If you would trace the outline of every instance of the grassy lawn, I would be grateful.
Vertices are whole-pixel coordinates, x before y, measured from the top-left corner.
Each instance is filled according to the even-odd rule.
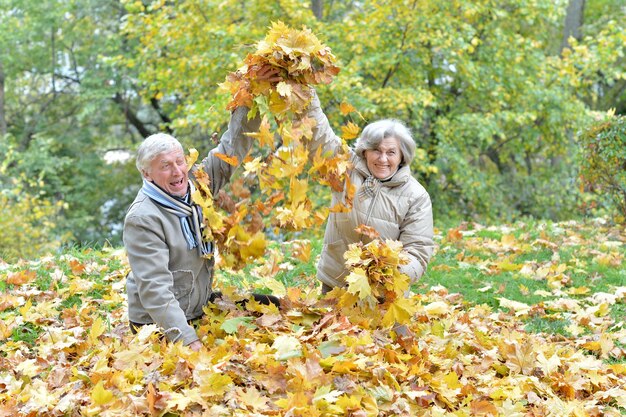
[[[434,287],[443,286],[451,293],[461,293],[465,302],[474,305],[484,304],[494,309],[506,309],[500,300],[505,299],[539,307],[566,298],[581,302],[596,303],[589,297],[595,294],[611,293],[622,287],[626,289],[626,234],[621,226],[611,224],[603,220],[584,222],[555,223],[531,221],[507,225],[488,227],[472,223],[437,231],[436,240],[437,247],[426,274],[411,289],[416,293],[426,293]],[[315,287],[320,285],[315,278],[315,267],[321,248],[321,237],[310,238],[310,257],[302,259],[295,256],[290,244],[275,244],[271,260],[276,266],[274,278],[286,287]],[[538,310],[534,314],[521,316],[530,332],[544,332],[572,336],[567,329],[572,324],[568,316],[571,312]],[[220,271],[218,275],[225,283],[254,289],[260,292],[269,292],[277,287],[268,288],[264,279],[259,280],[253,265],[239,272]],[[618,323],[623,325],[626,307],[626,294],[611,300],[608,314]]]

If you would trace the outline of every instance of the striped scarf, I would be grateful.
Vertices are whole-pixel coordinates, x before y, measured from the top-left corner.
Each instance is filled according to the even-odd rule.
[[[211,254],[213,249],[211,242],[205,242],[202,238],[202,214],[201,209],[198,205],[191,203],[190,195],[196,190],[193,184],[189,181],[189,191],[185,199],[177,198],[167,193],[155,184],[144,179],[142,190],[150,199],[167,211],[175,215],[179,218],[180,223],[183,234],[187,242],[189,251],[197,246],[202,257]]]
[[[364,181],[362,185],[360,191],[361,198],[372,197],[376,194],[375,193],[376,189],[380,186],[380,181],[372,175],[370,174]]]

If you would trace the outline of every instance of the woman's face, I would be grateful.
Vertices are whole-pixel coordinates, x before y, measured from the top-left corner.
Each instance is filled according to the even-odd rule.
[[[402,159],[402,155],[400,148],[399,140],[394,137],[387,137],[381,141],[377,149],[373,150],[366,150],[364,153],[368,169],[373,176],[379,179],[384,179],[389,177],[395,173]]]
[[[153,182],[168,193],[175,196],[182,197],[187,193],[188,183],[188,173],[187,164],[182,150],[178,149],[173,150],[160,153],[152,160],[148,171],[144,171],[143,174],[145,179]]]

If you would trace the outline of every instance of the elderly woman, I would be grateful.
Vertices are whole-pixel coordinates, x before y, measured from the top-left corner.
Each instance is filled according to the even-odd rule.
[[[143,185],[129,209],[124,222],[123,239],[128,255],[131,270],[127,278],[128,314],[132,329],[142,325],[156,323],[171,341],[181,341],[196,351],[202,346],[198,336],[189,322],[203,315],[203,307],[216,296],[212,291],[212,281],[214,264],[212,243],[203,241],[201,211],[190,199],[195,187],[190,181],[184,151],[178,140],[168,134],[158,133],[145,139],[138,148],[136,165],[143,178]],[[212,150],[202,162],[205,171],[209,176],[213,195],[217,195],[218,191],[228,182],[235,168],[217,157],[216,153],[236,156],[239,161],[243,160],[251,146],[253,140],[244,134],[258,130],[260,122],[258,118],[247,120],[248,108],[240,107],[232,113],[227,131],[223,135],[218,146]]]
[[[414,156],[416,145],[408,129],[400,121],[386,119],[374,122],[365,127],[354,149],[350,151],[353,168],[350,174],[350,180],[356,189],[351,211],[343,213],[331,213],[327,221],[322,252],[319,260],[317,276],[323,282],[322,291],[326,292],[335,287],[345,286],[345,278],[348,273],[343,256],[349,245],[356,242],[368,242],[372,239],[354,230],[361,225],[373,227],[383,239],[399,240],[403,245],[403,250],[411,261],[399,269],[415,283],[424,273],[433,251],[433,224],[431,200],[425,188],[411,175],[410,164]],[[333,133],[327,118],[321,109],[318,97],[315,93],[307,114],[317,122],[313,132],[312,153],[322,146],[322,153],[341,151],[341,140]],[[332,205],[345,202],[345,193],[333,192]]]

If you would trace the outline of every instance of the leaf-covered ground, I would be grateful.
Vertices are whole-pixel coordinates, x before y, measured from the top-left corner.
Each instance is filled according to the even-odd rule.
[[[3,266],[0,272],[0,416],[174,415],[395,416],[472,416],[613,416],[626,414],[626,329],[624,322],[626,299],[625,253],[626,234],[622,228],[598,222],[585,223],[570,222],[543,228],[520,225],[485,228],[466,224],[441,232],[431,269],[418,288],[414,300],[418,308],[408,327],[411,333],[402,338],[388,329],[369,328],[367,318],[344,317],[330,300],[320,300],[314,277],[298,258],[314,264],[308,244],[300,242],[272,251],[264,263],[248,270],[244,279],[284,295],[281,310],[249,302],[244,309],[231,302],[241,295],[223,284],[225,299],[206,308],[207,315],[196,323],[206,348],[197,353],[177,344],[160,341],[149,326],[133,337],[128,331],[124,287],[127,264],[122,250],[85,251]]]

